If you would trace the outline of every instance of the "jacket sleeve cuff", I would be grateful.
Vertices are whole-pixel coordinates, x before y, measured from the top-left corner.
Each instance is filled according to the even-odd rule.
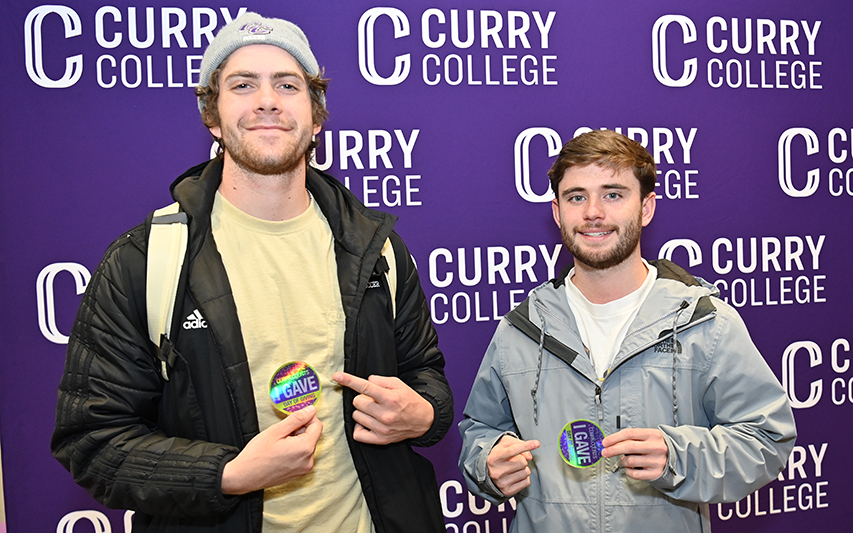
[[[241,496],[237,495],[230,495],[222,493],[222,481],[225,465],[236,457],[239,453],[233,452],[224,456],[221,462],[217,476],[217,485],[218,489],[215,494],[214,499],[211,503],[212,507],[222,512],[230,511],[241,500]]]
[[[452,400],[449,402],[443,402],[429,394],[421,392],[421,396],[425,399],[432,405],[434,413],[434,418],[432,426],[421,436],[410,440],[410,445],[421,447],[428,447],[433,445],[440,441],[448,432],[453,422],[453,407]]]
[[[492,502],[499,504],[508,499],[508,498],[494,483],[488,472],[487,460],[491,451],[501,438],[508,435],[516,438],[520,438],[513,432],[508,431],[499,434],[490,441],[482,444],[482,451],[477,459],[476,472],[477,483],[483,491],[495,498]]]
[[[660,476],[654,480],[650,481],[651,485],[662,492],[670,491],[676,488],[676,474],[677,460],[674,452],[674,445],[671,438],[663,429],[659,427],[667,446],[667,462]]]

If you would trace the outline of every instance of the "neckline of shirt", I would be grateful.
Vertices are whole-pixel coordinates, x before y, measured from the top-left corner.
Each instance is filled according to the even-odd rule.
[[[309,207],[302,213],[291,219],[282,221],[271,221],[258,218],[248,214],[236,207],[223,196],[220,192],[216,191],[214,202],[214,211],[220,213],[221,218],[252,232],[261,234],[276,235],[284,235],[296,233],[303,231],[324,218],[321,211],[309,192]]]

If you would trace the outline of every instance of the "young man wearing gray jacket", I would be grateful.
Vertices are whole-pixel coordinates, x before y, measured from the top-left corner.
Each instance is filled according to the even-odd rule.
[[[716,288],[668,261],[644,261],[640,249],[641,228],[650,223],[655,211],[655,161],[639,143],[610,130],[586,132],[565,145],[549,173],[554,193],[553,216],[575,261],[573,268],[537,288],[500,323],[477,374],[460,425],[463,447],[459,463],[471,492],[496,504],[516,495],[518,504],[512,531],[683,532],[710,531],[708,503],[737,501],[775,478],[787,460],[797,436],[792,412],[783,389],[751,340],[744,324],[733,308],[719,299]]]

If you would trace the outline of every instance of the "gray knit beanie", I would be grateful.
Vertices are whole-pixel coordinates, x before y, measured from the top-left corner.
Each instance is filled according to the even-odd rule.
[[[222,28],[205,51],[202,60],[199,81],[199,86],[208,88],[211,74],[233,52],[240,47],[257,44],[267,44],[277,46],[291,54],[308,74],[316,77],[320,72],[318,63],[313,54],[306,36],[298,26],[286,20],[274,18],[265,18],[253,12],[247,12]],[[204,109],[205,99],[200,96],[198,104],[200,112]]]

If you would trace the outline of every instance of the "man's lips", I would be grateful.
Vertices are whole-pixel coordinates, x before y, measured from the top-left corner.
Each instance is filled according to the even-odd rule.
[[[251,131],[289,131],[289,129],[282,125],[274,124],[259,124],[261,125],[256,125],[245,128],[246,130]]]
[[[615,232],[615,229],[597,229],[593,230],[579,230],[576,232],[587,237],[603,237]]]

